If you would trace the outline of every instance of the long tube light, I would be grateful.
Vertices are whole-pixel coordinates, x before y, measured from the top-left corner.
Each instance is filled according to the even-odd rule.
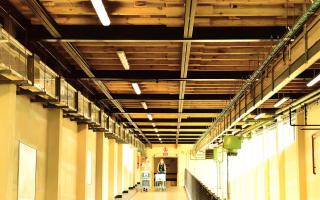
[[[251,124],[247,123],[242,125],[242,129],[244,129],[250,125]]]
[[[147,114],[148,119],[151,121],[153,120],[151,119],[153,119],[151,114]]]
[[[146,110],[148,109],[146,102],[141,102],[142,107]]]
[[[284,103],[290,99],[287,97],[285,97],[280,100],[275,104],[274,105],[275,108],[278,108],[279,107]]]
[[[91,2],[99,18],[99,19],[103,26],[109,26],[111,23],[110,19],[107,13],[104,5],[102,1],[103,0],[91,0]]]
[[[311,87],[320,81],[320,74],[317,76],[306,85],[309,87]]]
[[[267,114],[265,113],[261,113],[253,118],[256,120],[257,120],[265,116]]]
[[[138,83],[132,83],[132,86],[136,94],[139,95],[141,94],[141,91],[139,87]]]
[[[235,129],[232,133],[232,134],[236,134],[241,131],[238,129],[236,130]]]
[[[124,51],[117,51],[117,54],[121,62],[121,63],[123,66],[125,70],[129,70],[130,68],[130,66],[127,59]]]

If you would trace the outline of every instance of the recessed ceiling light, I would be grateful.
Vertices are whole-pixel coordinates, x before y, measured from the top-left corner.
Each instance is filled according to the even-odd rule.
[[[111,22],[109,17],[107,13],[103,3],[102,0],[91,0],[91,2],[99,18],[99,19],[103,26],[109,26]]]
[[[156,124],[154,123],[151,124],[153,125],[151,126],[156,127]]]
[[[156,128],[154,129],[156,133],[158,133],[158,129]]]
[[[280,107],[282,104],[289,100],[289,98],[287,97],[285,97],[283,98],[277,102],[274,106],[276,108]]]
[[[148,109],[146,102],[141,102],[142,107],[146,110]]]
[[[265,116],[267,114],[265,113],[261,113],[253,118],[256,120],[257,120]]]
[[[147,114],[148,119],[151,121],[153,120],[151,119],[153,119],[151,114]]]
[[[136,94],[139,95],[141,94],[141,91],[139,87],[138,83],[132,83],[132,86]]]
[[[309,87],[311,87],[320,81],[320,74],[317,76],[306,85]]]
[[[117,51],[117,54],[121,62],[121,63],[123,66],[125,70],[129,70],[130,68],[130,66],[127,59],[124,51]]]

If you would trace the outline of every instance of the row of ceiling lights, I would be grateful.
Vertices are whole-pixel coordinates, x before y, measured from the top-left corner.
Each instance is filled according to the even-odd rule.
[[[121,63],[125,70],[130,70],[130,66],[128,61],[127,59],[124,51],[117,51],[117,54],[119,58]],[[133,89],[137,95],[140,95],[142,93],[138,83],[134,82],[132,83],[131,84]],[[158,129],[157,130],[156,125],[153,121],[152,123],[152,127],[153,125],[154,130],[157,134],[159,140],[162,144],[162,139],[160,137]],[[144,101],[141,102],[142,107],[146,110],[148,109],[147,103]],[[148,113],[147,116],[147,117],[151,122],[153,119],[152,114]]]
[[[138,84],[139,83],[132,83],[132,86],[136,94],[139,95],[141,94],[141,90]],[[156,125],[153,121],[152,124],[153,128],[154,126],[154,130],[157,134],[159,140],[162,144],[162,139],[160,137],[158,129],[157,130]],[[146,110],[148,109],[147,103],[144,101],[141,102],[142,107]],[[152,114],[148,113],[147,116],[147,117],[151,122],[153,119]]]
[[[276,108],[278,108],[290,99],[289,97],[284,97],[281,99],[276,103],[275,103],[273,107]],[[307,87],[311,87],[318,83],[320,80],[320,74],[318,75],[313,79],[309,82],[307,83]],[[263,118],[266,114],[267,113],[261,113],[256,116],[253,118],[256,120]],[[242,128],[244,128],[243,126]]]
[[[103,4],[102,0],[91,0],[93,6],[99,18],[99,19],[104,26],[109,26],[111,23],[110,19]],[[129,70],[130,66],[127,59],[124,51],[117,51],[117,54],[125,70]],[[308,88],[313,86],[320,81],[320,74],[319,74],[312,80],[307,84]],[[278,108],[290,99],[288,97],[284,97],[280,100],[275,104],[274,103],[274,108]],[[140,95],[141,93],[138,83],[132,83],[132,86],[137,95]],[[263,118],[266,114],[267,113],[261,113],[254,117],[255,121],[256,120]],[[146,111],[148,108],[146,102],[141,102],[141,104]],[[147,114],[148,119],[152,122],[153,119],[151,114]],[[152,123],[153,127],[155,128],[155,132],[158,133],[158,129],[156,128],[155,123]],[[245,124],[241,127],[244,128],[246,127],[250,124]],[[161,143],[161,137],[160,139],[159,134],[157,134],[160,141]]]

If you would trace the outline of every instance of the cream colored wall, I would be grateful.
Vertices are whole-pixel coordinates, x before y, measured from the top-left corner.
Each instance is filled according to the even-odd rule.
[[[36,149],[37,153],[36,180],[36,200],[75,200],[82,199],[94,200],[96,191],[95,181],[96,159],[96,134],[86,127],[83,131],[85,132],[84,140],[79,139],[80,133],[79,127],[76,122],[73,122],[66,118],[63,118],[61,109],[44,109],[41,103],[31,103],[30,97],[23,95],[16,95],[16,86],[12,84],[5,85],[1,83],[0,88],[0,176],[0,199],[17,199],[18,152],[18,146],[20,141]],[[92,175],[92,185],[83,184],[83,189],[86,196],[81,196],[82,191],[77,190],[80,182],[85,180],[85,172],[80,173],[81,169],[85,169],[86,163],[79,164],[79,152],[86,152],[91,151],[93,156]],[[108,142],[105,140],[104,152],[108,149]],[[107,186],[108,176],[104,176],[103,181]],[[106,159],[107,164],[112,164],[112,161]],[[84,161],[87,154],[84,153],[82,158]],[[102,199],[107,199],[106,193]]]
[[[72,122],[68,119],[64,118],[62,121],[62,133],[60,137],[60,164],[59,183],[60,199],[71,200],[76,200],[77,198],[76,188],[77,182],[77,133],[78,135],[77,124],[74,122]]]
[[[154,144],[153,146],[152,144],[152,148],[146,148],[147,157],[149,158],[151,166],[150,167],[152,171],[151,173],[152,175],[152,180],[154,180],[153,175],[153,171],[155,163],[154,162],[154,157],[163,157],[163,150],[165,146],[168,150],[169,157],[177,157],[178,159],[178,166],[177,185],[180,186],[184,186],[184,176],[185,170],[188,166],[190,158],[190,151],[192,147],[192,145],[186,144],[180,144],[176,146],[175,144],[162,145],[162,144],[156,145],[158,144]]]
[[[305,131],[299,130],[298,135],[299,133],[299,138],[301,142],[301,148],[299,152],[300,156],[301,172],[300,170],[301,176],[301,199],[303,198],[309,200],[318,200],[320,196],[320,192],[319,188],[320,184],[320,137],[317,138],[315,148],[316,163],[317,175],[313,174],[312,153],[312,135],[318,133],[316,134],[320,134],[320,130],[307,130]],[[308,106],[307,124],[320,124],[319,116],[320,110],[320,105],[317,103]],[[303,112],[300,113],[301,122],[304,122]],[[313,128],[319,128],[318,126]]]
[[[46,122],[47,110],[43,109],[42,106],[34,103],[30,103],[29,99],[24,96],[16,96],[16,89],[15,85],[0,85],[0,108],[1,112],[0,117],[0,167],[0,176],[1,174],[0,183],[0,199],[17,199],[18,162],[19,141],[36,149],[37,149],[37,157],[36,180],[37,184],[36,189],[36,200],[45,199],[46,175],[46,155],[47,149],[46,142],[47,120]]]
[[[312,169],[312,134],[320,132],[316,130],[301,130],[302,127],[297,127],[292,129],[295,130],[295,138],[294,142],[287,145],[283,148],[280,148],[279,145],[283,140],[288,141],[292,139],[288,138],[280,138],[287,133],[283,130],[277,129],[276,133],[275,150],[275,154],[270,157],[266,157],[267,143],[262,144],[264,151],[260,156],[265,160],[249,170],[245,172],[241,172],[231,175],[230,190],[231,199],[246,199],[259,200],[268,199],[272,200],[276,199],[283,200],[314,200],[319,199],[320,193],[319,189],[320,181],[320,173],[314,176]],[[308,106],[308,114],[307,116],[309,124],[320,124],[319,120],[320,106],[316,103]],[[241,160],[241,164],[236,161],[234,168],[243,167],[240,165],[250,165],[257,157],[253,155],[252,156]],[[292,122],[300,125],[304,123],[304,111],[299,111],[297,115],[297,121]],[[315,152],[320,152],[320,144],[315,148]],[[267,141],[267,135],[265,132],[262,140]],[[254,151],[258,151],[259,145],[251,150]]]
[[[28,97],[24,96],[17,96],[16,109],[16,136],[15,149],[18,150],[18,140],[25,144],[29,145],[37,150],[37,156],[36,179],[36,199],[45,199],[46,174],[47,158],[47,123],[47,118],[48,110],[44,109],[41,104],[31,103]],[[18,171],[17,167],[14,167],[15,171]]]

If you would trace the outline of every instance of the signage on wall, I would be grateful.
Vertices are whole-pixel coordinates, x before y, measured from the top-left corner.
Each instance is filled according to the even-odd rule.
[[[168,156],[168,149],[169,148],[165,147],[163,149],[163,156]]]

